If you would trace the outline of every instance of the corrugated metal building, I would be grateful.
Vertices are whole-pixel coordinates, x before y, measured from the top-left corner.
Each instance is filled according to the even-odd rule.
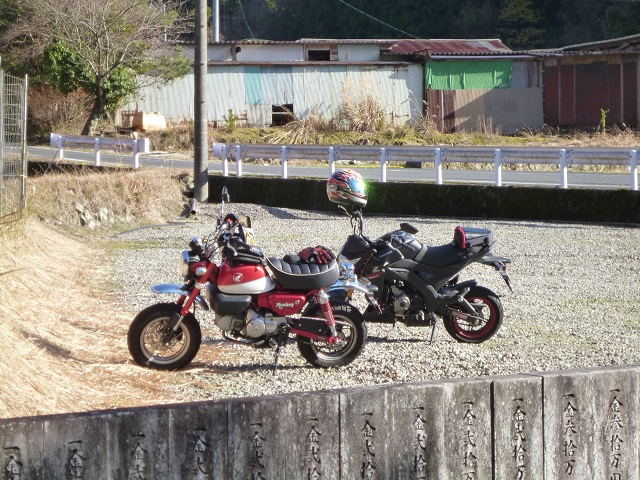
[[[640,34],[616,39],[541,51],[513,52],[498,39],[409,40],[405,39],[362,40],[352,39],[303,39],[295,41],[273,41],[251,40],[208,44],[208,117],[210,122],[221,125],[228,123],[231,115],[241,124],[260,126],[284,123],[290,111],[298,119],[308,119],[313,115],[326,119],[334,118],[345,97],[353,100],[364,95],[373,95],[384,110],[388,122],[397,125],[419,121],[427,114],[443,132],[491,130],[508,134],[527,129],[540,129],[545,125],[576,128],[597,127],[605,115],[607,125],[618,124],[637,126],[640,116],[638,56],[640,52]],[[194,74],[190,74],[162,88],[145,88],[124,110],[160,112],[172,120],[193,119]],[[187,54],[193,56],[193,45],[185,44]]]
[[[337,40],[303,39],[292,42],[283,42],[254,40],[215,43],[208,46],[208,75],[207,82],[208,120],[215,124],[227,124],[232,114],[241,123],[254,126],[280,124],[289,111],[302,120],[316,115],[325,119],[334,118],[338,108],[346,98],[353,100],[368,94],[374,95],[390,123],[400,125],[419,119],[422,113],[423,83],[423,65],[414,61],[396,60],[387,61],[380,59],[395,41],[380,40]],[[191,73],[162,88],[145,88],[124,109],[129,110],[160,112],[170,120],[192,119],[193,114],[194,77]],[[193,47],[185,44],[188,54],[193,55]]]
[[[639,123],[640,114],[638,98],[638,81],[639,83],[638,58],[640,51],[640,34],[609,40],[569,46],[553,50],[534,52],[544,59],[544,78],[545,94],[544,101],[545,119],[547,124],[567,128],[592,128],[600,126],[603,119],[609,127],[614,124],[636,127]]]
[[[439,130],[444,132],[481,131],[488,129],[505,133],[514,133],[526,128],[540,129],[544,124],[541,63],[536,56],[512,51],[498,39],[474,40],[415,40],[403,41],[391,47],[393,53],[408,55],[425,55],[425,96],[428,115],[438,126]]]

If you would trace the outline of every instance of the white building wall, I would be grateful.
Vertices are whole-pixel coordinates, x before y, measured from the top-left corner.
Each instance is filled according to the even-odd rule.
[[[370,62],[379,61],[380,57],[380,48],[378,44],[339,44],[337,47],[338,57],[338,61],[349,62]]]
[[[304,48],[303,44],[263,45],[240,44],[238,46],[240,50],[236,52],[236,61],[241,62],[276,62],[299,61],[305,60],[304,55]]]

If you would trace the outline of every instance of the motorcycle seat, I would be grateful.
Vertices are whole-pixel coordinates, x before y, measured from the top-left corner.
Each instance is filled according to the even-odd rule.
[[[336,282],[339,276],[339,271],[337,259],[331,259],[328,264],[323,264],[307,263],[299,259],[299,257],[293,255],[289,255],[282,259],[271,257],[267,259],[268,266],[270,267],[276,280],[285,288],[300,290],[309,290],[323,288],[331,285]]]
[[[413,259],[415,262],[439,268],[443,268],[458,262],[467,257],[468,253],[451,243],[449,244],[438,246],[423,246]]]

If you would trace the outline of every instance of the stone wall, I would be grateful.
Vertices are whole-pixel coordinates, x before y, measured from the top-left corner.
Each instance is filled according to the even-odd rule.
[[[0,464],[3,480],[107,479],[111,480],[298,479],[346,480],[363,479],[532,479],[640,479],[638,434],[640,366],[624,366],[497,377],[449,380],[260,397],[55,416],[0,420]]]

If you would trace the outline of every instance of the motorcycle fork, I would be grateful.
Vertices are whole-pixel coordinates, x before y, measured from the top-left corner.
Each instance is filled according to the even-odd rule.
[[[189,295],[181,295],[176,302],[177,305],[182,306],[180,312],[173,315],[169,323],[167,324],[162,333],[163,343],[166,347],[176,337],[179,328],[186,315],[188,314],[192,306],[194,306],[196,298],[200,295],[201,290],[204,286],[201,280],[209,278],[209,276],[215,267],[215,265],[212,261],[203,275],[196,280],[192,289]]]

